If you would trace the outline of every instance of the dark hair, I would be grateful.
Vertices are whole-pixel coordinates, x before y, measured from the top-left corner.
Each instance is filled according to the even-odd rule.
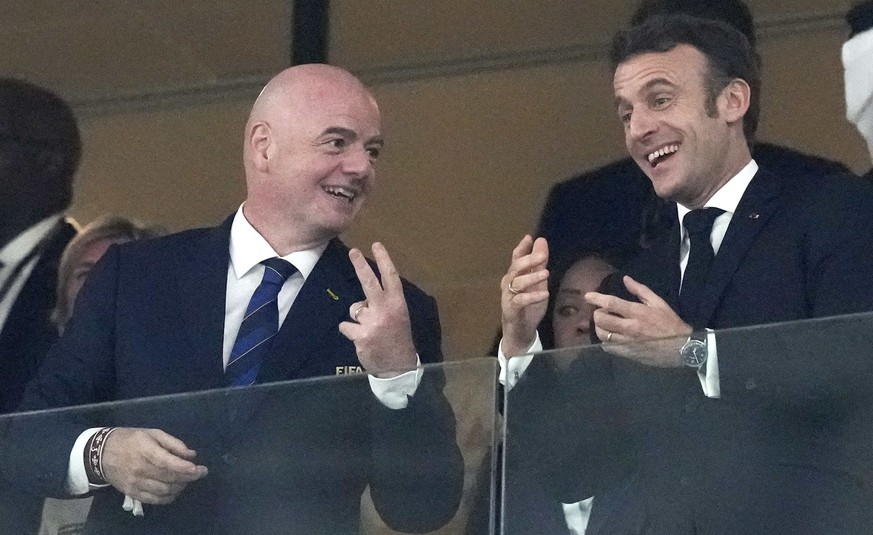
[[[81,154],[81,142],[76,120],[70,107],[64,100],[47,90],[25,81],[13,78],[0,78],[0,157],[5,168],[24,177],[29,177],[46,189],[42,191],[46,203],[53,204],[50,208],[60,210],[68,206],[72,198],[72,178],[78,167]]]
[[[751,91],[749,108],[743,119],[743,128],[747,143],[752,144],[758,126],[760,91],[759,63],[747,39],[739,31],[725,23],[683,15],[666,16],[658,15],[646,19],[643,23],[619,32],[613,39],[610,57],[613,74],[620,64],[638,55],[653,52],[658,53],[667,52],[679,45],[689,45],[700,51],[707,59],[708,69],[704,80],[707,90],[707,111],[711,116],[717,113],[715,105],[720,92],[734,79],[743,79],[749,86]]]
[[[850,27],[850,39],[856,35],[867,31],[873,28],[873,1],[856,3],[846,14],[846,20]]]
[[[744,35],[754,50],[756,46],[756,37],[752,13],[746,4],[740,0],[642,0],[631,19],[631,26],[636,26],[655,15],[676,15],[683,14],[707,20],[714,20],[723,22],[735,28]]]
[[[578,262],[590,258],[599,260],[616,269],[622,265],[623,254],[617,250],[606,249],[571,248],[553,259],[553,266],[549,272],[548,286],[549,294],[547,310],[538,328],[540,339],[544,349],[555,349],[555,337],[552,323],[555,311],[555,306],[560,285],[567,272]]]

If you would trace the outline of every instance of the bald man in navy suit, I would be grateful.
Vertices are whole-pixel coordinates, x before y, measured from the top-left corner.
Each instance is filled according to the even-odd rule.
[[[249,302],[267,275],[262,261],[279,258],[294,265],[273,303],[280,325],[262,359],[249,370],[256,384],[365,371],[369,377],[329,385],[271,390],[269,395],[234,391],[238,405],[192,401],[188,411],[134,411],[113,421],[67,422],[31,434],[29,446],[12,451],[13,480],[51,494],[95,492],[88,533],[344,533],[358,533],[361,494],[368,483],[380,516],[395,529],[418,532],[434,530],[452,517],[460,499],[462,472],[451,411],[441,392],[441,375],[416,366],[441,361],[439,320],[434,299],[400,278],[383,245],[373,245],[374,263],[368,262],[359,250],[346,248],[336,237],[350,226],[375,185],[374,165],[383,144],[378,106],[369,91],[348,71],[325,65],[304,65],[282,71],[267,84],[253,107],[246,126],[244,152],[248,196],[238,211],[218,227],[188,231],[159,239],[111,248],[86,281],[67,331],[26,394],[22,408],[33,409],[206,390],[226,386],[236,355],[234,347]],[[105,437],[100,463],[80,462],[81,453],[103,440],[107,427],[118,426]]]

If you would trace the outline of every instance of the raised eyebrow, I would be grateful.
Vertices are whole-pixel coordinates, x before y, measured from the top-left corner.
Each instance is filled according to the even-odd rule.
[[[666,86],[669,88],[674,88],[675,84],[669,80],[665,78],[655,78],[648,81],[643,87],[641,91],[642,92],[650,91],[654,88],[658,86]]]
[[[356,139],[357,135],[355,131],[351,129],[343,127],[328,127],[322,132],[321,136],[328,135],[339,135],[344,138],[351,139]]]

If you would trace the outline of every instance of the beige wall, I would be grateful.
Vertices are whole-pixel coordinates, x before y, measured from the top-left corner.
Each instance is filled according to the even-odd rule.
[[[371,84],[381,104],[388,145],[379,167],[379,191],[357,226],[346,237],[351,244],[367,247],[373,240],[383,240],[403,273],[437,296],[441,308],[448,358],[482,356],[489,346],[499,320],[497,285],[514,242],[534,227],[548,188],[559,180],[624,154],[621,134],[611,106],[611,83],[603,58],[603,46],[632,10],[633,3],[616,9],[613,2],[506,2],[499,4],[384,0],[377,2],[334,1],[332,46],[333,60],[359,73]],[[84,111],[85,154],[73,214],[85,222],[104,212],[118,212],[165,224],[173,229],[216,223],[237,207],[244,195],[240,157],[241,132],[247,110],[257,91],[251,88],[221,100],[197,99],[116,110]],[[759,16],[765,85],[762,137],[845,161],[857,171],[869,166],[862,142],[843,116],[842,75],[838,52],[845,34],[839,21],[846,2],[750,2]]]

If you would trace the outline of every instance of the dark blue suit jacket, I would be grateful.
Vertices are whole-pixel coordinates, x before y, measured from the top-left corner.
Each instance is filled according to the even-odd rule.
[[[596,495],[588,533],[730,534],[739,533],[863,533],[873,530],[870,508],[873,455],[873,418],[870,414],[873,339],[868,320],[838,322],[825,340],[816,330],[822,327],[803,323],[775,331],[746,330],[720,332],[717,336],[721,399],[706,399],[694,370],[650,368],[602,352],[599,356],[586,353],[565,375],[557,378],[536,358],[511,396],[527,396],[547,379],[558,385],[557,392],[539,404],[546,407],[559,397],[573,409],[552,412],[570,418],[544,434],[542,423],[527,431],[558,464],[543,461],[541,486],[554,494],[549,500],[572,501]],[[701,327],[723,329],[873,310],[873,188],[854,177],[777,176],[762,169],[755,175],[738,206],[715,260],[703,301]],[[680,277],[678,222],[622,270],[653,290],[677,310]],[[606,291],[633,301],[617,274],[606,282]],[[626,436],[631,450],[616,454],[614,439]],[[524,430],[531,420],[513,422]]]
[[[717,336],[721,399],[705,398],[694,370],[666,370],[644,367],[619,358],[610,359],[610,379],[628,409],[639,461],[628,503],[634,506],[618,515],[645,519],[640,530],[647,533],[859,533],[873,530],[873,516],[869,515],[873,425],[868,409],[873,371],[869,334],[855,333],[864,321],[846,321],[831,329],[832,345],[823,341],[812,324],[801,324],[776,331],[727,331]],[[873,188],[855,177],[777,176],[761,169],[751,181],[734,214],[707,282],[698,328],[722,329],[872,311],[873,303]],[[655,246],[628,265],[625,272],[654,290],[677,310],[679,283],[679,231],[676,223]],[[617,275],[606,283],[610,292],[632,300]],[[625,532],[611,530],[607,521],[602,533]]]
[[[158,427],[178,437],[199,452],[199,460],[211,470],[208,477],[188,487],[173,505],[147,507],[144,520],[121,511],[122,495],[112,489],[96,492],[88,533],[357,533],[360,495],[369,482],[377,508],[389,525],[413,532],[432,530],[450,518],[458,504],[462,472],[459,452],[454,443],[454,421],[441,389],[441,375],[428,371],[408,408],[396,412],[384,407],[373,396],[364,377],[344,381],[314,382],[292,387],[256,387],[171,402],[154,402],[97,410],[90,417],[95,424]],[[222,350],[230,218],[221,227],[188,231],[162,238],[112,247],[89,277],[66,332],[24,398],[23,409],[55,407],[223,388]],[[353,344],[338,331],[338,324],[348,318],[349,305],[364,298],[345,246],[336,239],[330,243],[301,290],[261,367],[258,383],[328,376],[359,366]],[[37,453],[28,463],[26,448],[17,448],[13,479],[53,493],[61,492],[70,447],[85,422],[58,421],[49,432],[35,430]],[[434,300],[410,284],[404,283],[416,347],[423,364],[441,361],[440,328]]]

